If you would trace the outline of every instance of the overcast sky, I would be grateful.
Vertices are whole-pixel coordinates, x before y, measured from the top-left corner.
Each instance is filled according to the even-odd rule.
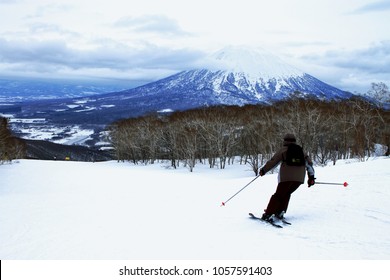
[[[310,74],[341,89],[364,93],[369,89],[372,82],[384,82],[390,87],[390,0],[190,0],[0,0],[0,77],[12,75],[19,76],[78,78],[115,78],[139,81],[149,81],[159,79],[180,71],[197,67],[202,58],[228,45],[240,45],[265,48],[289,63]]]

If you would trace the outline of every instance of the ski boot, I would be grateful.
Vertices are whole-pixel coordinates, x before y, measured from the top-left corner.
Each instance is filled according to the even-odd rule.
[[[271,214],[264,213],[261,218],[262,220],[272,223],[274,222],[274,216],[275,215]]]

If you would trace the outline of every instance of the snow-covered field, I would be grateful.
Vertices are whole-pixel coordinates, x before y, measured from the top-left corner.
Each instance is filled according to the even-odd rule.
[[[278,229],[248,218],[248,211],[261,215],[276,187],[276,174],[267,175],[258,179],[223,207],[221,203],[227,199],[255,177],[249,166],[231,165],[224,170],[212,169],[198,164],[192,174],[184,166],[177,170],[169,169],[167,162],[144,166],[113,162],[91,163],[20,160],[12,163],[0,165],[0,259],[44,259],[93,259],[135,259],[151,260],[156,259],[246,259],[293,260],[390,259],[390,159],[383,157],[363,162],[338,162],[336,166],[316,167],[317,181],[349,183],[348,187],[328,185],[316,185],[310,188],[303,184],[293,195],[287,217],[293,225]]]
[[[45,118],[15,118],[15,116],[10,114],[4,114],[0,113],[0,117],[8,118],[12,128],[13,132],[18,135],[23,135],[23,139],[37,140],[41,140],[50,141],[54,143],[68,145],[85,145],[85,142],[92,139],[91,136],[95,133],[94,129],[83,128],[79,125],[61,125],[49,124]],[[80,106],[78,105],[72,105],[75,106]]]

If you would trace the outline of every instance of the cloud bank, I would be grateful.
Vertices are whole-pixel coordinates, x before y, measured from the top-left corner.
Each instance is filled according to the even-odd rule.
[[[353,11],[354,14],[360,14],[376,12],[381,12],[385,11],[390,10],[390,1],[386,0],[387,1],[381,1],[367,4],[360,7]]]
[[[118,75],[124,78],[141,78],[151,80],[194,67],[198,60],[202,58],[204,54],[200,51],[185,49],[174,49],[152,45],[148,45],[141,48],[131,48],[125,45],[119,46],[101,46],[91,49],[77,49],[69,46],[65,41],[55,40],[50,41],[12,40],[0,39],[0,70],[10,74],[18,72],[24,73],[50,74],[54,76],[70,72],[76,69],[78,74],[83,72],[87,75],[106,75],[114,78]]]
[[[0,76],[11,75],[21,76],[80,77],[115,78],[150,81],[165,77],[180,71],[198,67],[200,59],[229,45],[246,45],[250,47],[258,46],[300,61],[295,66],[339,88],[353,91],[377,81],[390,82],[388,53],[390,36],[386,29],[390,24],[390,0],[362,0],[357,3],[347,1],[329,0],[266,1],[248,0],[243,2],[225,1],[222,6],[218,1],[199,0],[195,1],[159,0],[142,1],[114,0],[107,1],[93,0],[80,1],[76,0],[0,0]]]
[[[369,47],[350,50],[335,50],[329,51],[322,55],[315,54],[302,56],[301,59],[309,64],[322,65],[326,72],[322,72],[322,75],[326,77],[335,85],[343,89],[353,91],[354,87],[361,93],[365,93],[372,82],[381,82],[390,83],[390,41],[383,41],[378,43],[370,45]]]

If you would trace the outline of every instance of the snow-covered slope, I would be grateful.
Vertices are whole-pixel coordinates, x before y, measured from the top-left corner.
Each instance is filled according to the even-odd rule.
[[[128,163],[107,162],[103,163],[86,163],[22,160],[16,163],[0,165],[0,259],[143,259],[147,260],[164,259],[229,259],[238,260],[261,259],[303,259],[308,260],[329,259],[390,259],[390,190],[388,186],[390,175],[390,158],[382,158],[363,162],[339,162],[334,166],[316,168],[317,181],[334,182],[348,182],[349,186],[316,185],[309,189],[304,185],[293,194],[287,216],[293,225],[278,229],[248,218],[248,212],[261,214],[274,190],[277,182],[277,174],[270,174],[260,178],[223,207],[220,204],[254,178],[250,167],[236,164],[227,166],[226,170],[211,169],[198,165],[193,174],[184,168],[177,170],[166,168],[169,164],[162,163],[146,166],[134,166]]]

